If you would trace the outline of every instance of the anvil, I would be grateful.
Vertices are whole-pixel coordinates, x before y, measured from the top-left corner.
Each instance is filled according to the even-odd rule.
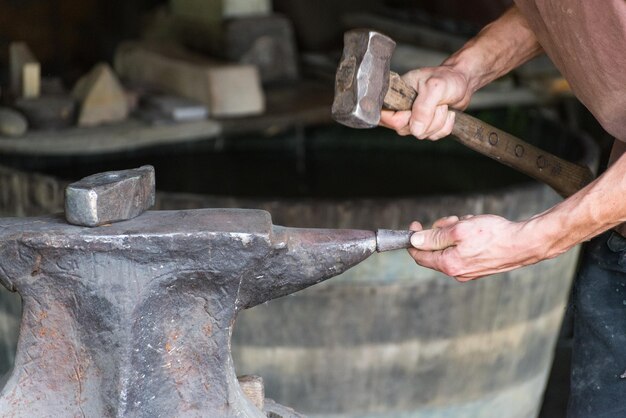
[[[243,395],[237,380],[230,351],[232,329],[239,311],[300,290],[337,275],[365,259],[378,249],[391,249],[385,243],[401,240],[395,248],[409,245],[407,234],[379,233],[358,230],[300,229],[273,225],[269,213],[257,210],[221,209],[202,209],[183,211],[150,211],[128,221],[92,228],[69,225],[62,216],[0,219],[0,282],[9,289],[20,293],[23,300],[23,312],[15,365],[0,392],[0,417],[64,417],[267,417]]]

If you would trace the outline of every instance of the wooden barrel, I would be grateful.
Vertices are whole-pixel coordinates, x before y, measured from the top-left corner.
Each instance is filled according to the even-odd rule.
[[[8,292],[8,291],[0,285],[0,382],[2,382],[2,375],[8,371],[13,364],[19,331],[19,325],[21,310],[21,300],[18,294]]]
[[[561,257],[518,270],[463,284],[433,271],[418,267],[405,251],[377,254],[337,278],[312,288],[242,313],[236,325],[233,340],[233,353],[238,373],[253,372],[264,377],[267,395],[310,416],[318,417],[536,417],[540,405],[579,250],[574,249]],[[283,223],[292,224],[310,216],[321,226],[353,224],[364,228],[405,226],[407,220],[415,218],[426,222],[451,214],[495,213],[514,219],[525,219],[555,203],[559,199],[547,188],[537,185],[482,195],[399,200],[391,202],[374,201],[320,205],[309,209],[297,206],[273,213]]]
[[[335,279],[296,294],[241,313],[234,330],[232,350],[238,373],[263,375],[268,396],[312,417],[338,418],[471,417],[535,417],[538,413],[579,252],[576,248],[558,258],[503,274],[464,284],[416,265],[404,251],[378,254]],[[528,218],[554,205],[561,199],[547,187],[520,178],[454,144],[419,144],[420,151],[396,149],[396,154],[390,152],[398,143],[362,150],[363,136],[351,144],[350,133],[325,139],[335,150],[323,172],[328,178],[317,181],[361,196],[357,198],[342,198],[330,192],[319,198],[203,197],[170,196],[160,201],[163,208],[222,206],[263,208],[271,212],[275,223],[289,226],[343,228],[406,228],[414,218],[428,224],[442,216],[489,213],[516,220]],[[537,144],[571,160],[591,159],[589,144],[583,137],[546,130],[546,125],[528,124]],[[362,169],[356,175],[343,166]],[[369,183],[374,197],[365,197]],[[400,167],[391,170],[389,159]],[[403,188],[409,196],[398,196]],[[403,141],[386,137],[377,140]],[[364,164],[365,159],[381,165]],[[541,143],[541,137],[552,142]]]
[[[243,312],[235,325],[232,349],[238,374],[255,374],[264,377],[267,396],[313,417],[532,417],[537,415],[579,250],[574,249],[561,257],[507,273],[464,284],[415,265],[404,251],[376,255],[341,276],[302,292]],[[522,220],[550,207],[560,199],[554,192],[450,141],[437,144],[396,137],[376,130],[357,135],[354,130],[307,131],[305,146],[289,150],[291,157],[303,158],[291,168],[280,159],[285,148],[271,138],[221,143],[219,151],[191,151],[186,162],[183,155],[173,159],[170,150],[160,160],[153,155],[148,159],[116,162],[115,170],[152,162],[156,167],[158,188],[171,189],[182,184],[195,194],[159,193],[157,209],[216,207],[262,208],[271,212],[276,225],[339,228],[405,228],[414,218],[428,224],[441,216],[489,213]],[[60,210],[62,182],[53,178],[0,170],[0,213],[29,215]],[[589,144],[580,137],[524,122],[525,139],[551,139],[537,144],[571,160],[589,159]],[[0,343],[10,347],[15,343],[0,325]],[[297,192],[285,194],[285,187],[293,187]],[[8,295],[0,292],[0,306]]]
[[[33,216],[58,212],[62,210],[63,202],[63,190],[65,183],[55,178],[42,175],[25,173],[20,171],[0,166],[0,216],[4,217],[15,216]],[[10,292],[0,285],[0,382],[2,382],[2,375],[8,371],[13,364],[19,331],[19,326],[21,310],[21,300],[18,294]]]

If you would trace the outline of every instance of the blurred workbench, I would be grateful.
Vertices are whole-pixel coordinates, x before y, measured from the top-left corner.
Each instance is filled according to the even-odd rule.
[[[47,157],[64,156],[92,156],[140,150],[160,146],[207,141],[249,134],[264,136],[273,135],[295,127],[322,125],[333,123],[330,112],[333,98],[333,81],[306,80],[295,83],[269,88],[266,92],[266,110],[263,115],[234,118],[210,119],[192,122],[182,122],[164,121],[156,124],[134,117],[121,123],[91,127],[74,127],[70,129],[30,131],[22,138],[0,138],[0,154],[11,155],[15,154]],[[474,95],[469,111],[515,105],[520,106],[541,104],[542,99],[530,89],[508,86],[501,88],[497,87],[492,89],[483,89]]]
[[[151,124],[141,119],[131,118],[121,123],[92,127],[75,127],[61,130],[31,131],[21,138],[0,138],[0,154],[16,154],[40,156],[97,155],[133,151],[158,146],[212,140],[223,137],[254,133],[271,135],[296,126],[331,123],[330,109],[333,97],[332,84],[315,81],[304,81],[299,83],[271,88],[267,90],[266,99],[267,111],[262,115],[238,118],[220,119],[209,119],[192,122],[166,122]]]

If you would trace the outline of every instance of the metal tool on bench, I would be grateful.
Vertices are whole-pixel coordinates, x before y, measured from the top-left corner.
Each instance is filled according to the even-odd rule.
[[[173,211],[150,211],[135,216],[154,202],[153,168],[145,167],[136,170],[102,173],[67,187],[68,198],[83,197],[67,205],[66,219],[78,224],[103,225],[99,227],[71,226],[63,216],[0,219],[0,282],[10,290],[19,292],[24,302],[16,363],[0,391],[0,416],[23,417],[252,417],[295,418],[301,415],[272,402],[252,403],[245,395],[236,377],[230,350],[232,328],[239,311],[297,291],[337,275],[379,251],[408,247],[411,231],[379,231],[287,228],[273,225],[269,213],[260,210],[212,209]]]
[[[379,125],[381,109],[398,110],[410,110],[418,93],[403,81],[398,74],[390,72],[390,62],[396,43],[388,37],[378,32],[362,29],[345,32],[343,54],[336,75],[335,94],[332,110],[333,119],[352,128],[369,128]],[[593,173],[587,168],[562,159],[508,134],[460,111],[454,110],[456,116],[452,134],[456,140],[468,147],[549,185],[564,197],[571,195],[593,180]]]

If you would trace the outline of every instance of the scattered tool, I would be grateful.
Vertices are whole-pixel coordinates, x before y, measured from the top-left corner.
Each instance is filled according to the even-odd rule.
[[[18,418],[45,417],[153,417],[294,418],[302,416],[271,401],[264,401],[260,379],[237,380],[230,350],[233,323],[240,311],[295,292],[337,275],[369,257],[373,252],[407,247],[411,231],[380,231],[287,228],[273,225],[269,213],[260,210],[210,209],[142,212],[153,203],[149,179],[155,174],[150,166],[132,170],[103,173],[86,178],[70,187],[86,195],[69,206],[67,215],[88,213],[89,226],[112,218],[120,222],[104,226],[85,227],[68,224],[62,216],[0,219],[0,284],[22,295],[23,309],[19,342],[13,370],[0,385],[0,416]],[[108,209],[122,207],[131,199],[136,210],[122,212]],[[254,396],[246,397],[242,388]]]
[[[390,71],[390,62],[396,43],[386,35],[370,30],[358,29],[345,32],[343,54],[336,75],[335,94],[332,110],[333,118],[338,122],[353,128],[369,128],[379,125],[381,109],[398,110],[410,110],[417,95],[416,91],[404,82],[399,75]],[[454,110],[456,117],[452,135],[458,141],[468,147],[549,185],[564,197],[570,196],[593,180],[594,176],[588,168],[562,159],[525,142],[518,138],[485,123],[460,111]]]

